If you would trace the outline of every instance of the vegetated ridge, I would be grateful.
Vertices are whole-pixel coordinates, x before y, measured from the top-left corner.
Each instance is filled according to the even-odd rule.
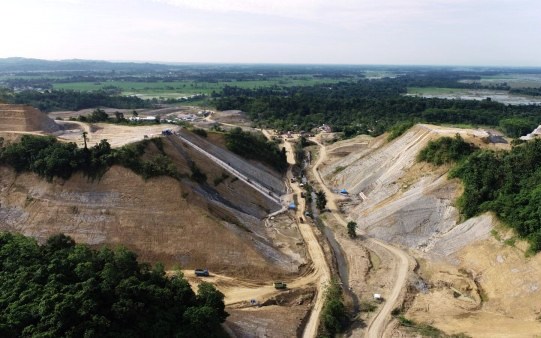
[[[492,211],[507,225],[514,229],[521,238],[527,239],[530,244],[530,252],[535,253],[541,250],[541,215],[539,208],[541,201],[541,140],[536,139],[516,145],[509,151],[495,151],[479,150],[472,154],[466,154],[464,161],[458,163],[449,174],[451,178],[456,177],[461,179],[465,186],[463,194],[458,200],[458,205],[461,211],[468,218],[487,211]],[[453,148],[447,148],[439,152],[451,152]],[[434,157],[420,158],[431,162]],[[441,164],[439,160],[433,163]]]

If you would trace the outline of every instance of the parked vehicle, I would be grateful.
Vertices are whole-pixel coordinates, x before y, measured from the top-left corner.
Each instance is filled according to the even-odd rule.
[[[274,282],[274,285],[275,289],[287,289],[287,284],[283,282],[279,281],[280,282]]]
[[[209,276],[209,272],[208,269],[195,269],[195,275],[199,277],[207,277]]]

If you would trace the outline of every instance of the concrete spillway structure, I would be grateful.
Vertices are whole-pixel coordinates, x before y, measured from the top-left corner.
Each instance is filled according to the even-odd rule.
[[[26,105],[0,104],[0,131],[30,132],[35,131],[42,131],[48,133],[52,133],[57,131],[61,128],[56,123],[45,114],[35,108]]]

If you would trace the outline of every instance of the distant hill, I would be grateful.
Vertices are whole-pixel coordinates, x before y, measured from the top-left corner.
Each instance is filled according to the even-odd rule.
[[[23,58],[17,57],[11,57],[9,58],[0,58],[0,72],[24,72],[28,71],[35,72],[60,71],[166,71],[170,69],[178,69],[182,67],[181,65],[173,65],[146,63],[126,62],[116,62],[74,59],[70,60],[57,60],[53,61],[49,60]]]

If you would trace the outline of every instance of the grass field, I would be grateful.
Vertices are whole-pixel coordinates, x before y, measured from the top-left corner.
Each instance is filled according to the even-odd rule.
[[[427,95],[437,95],[454,94],[464,92],[464,89],[454,88],[448,88],[428,87],[409,87],[408,90],[408,94]]]
[[[57,83],[54,84],[54,89],[65,89],[81,91],[89,91],[98,90],[108,86],[115,86],[122,90],[124,95],[139,95],[143,98],[163,97],[164,98],[174,98],[196,94],[209,94],[213,91],[219,92],[225,85],[236,86],[243,88],[250,88],[269,87],[274,85],[287,86],[306,86],[324,83],[335,83],[345,80],[339,80],[328,78],[302,77],[283,77],[270,80],[248,81],[235,81],[227,82],[223,81],[215,82],[178,81],[168,82],[133,82],[117,81],[91,82]]]

